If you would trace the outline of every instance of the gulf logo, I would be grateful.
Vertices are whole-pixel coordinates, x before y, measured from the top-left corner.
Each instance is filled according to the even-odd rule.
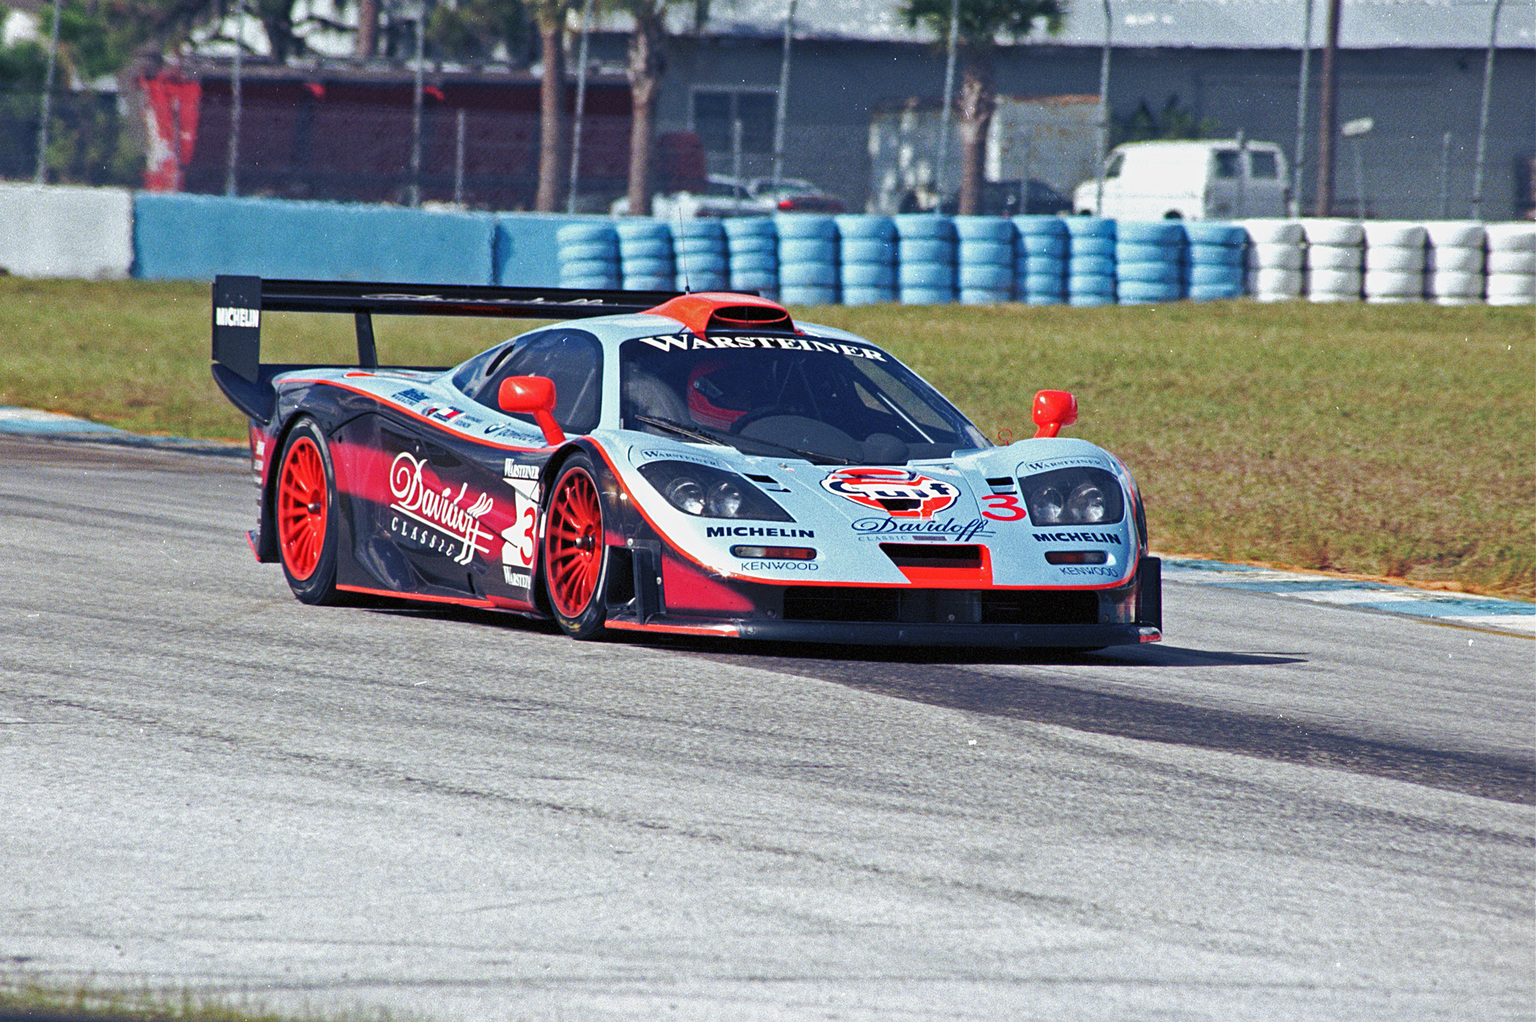
[[[869,508],[886,513],[896,518],[929,518],[953,505],[961,493],[958,487],[908,470],[884,468],[861,468],[838,469],[821,480],[822,487],[832,493]]]

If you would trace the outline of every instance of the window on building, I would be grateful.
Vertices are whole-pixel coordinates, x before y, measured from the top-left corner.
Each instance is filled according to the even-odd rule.
[[[713,90],[699,89],[692,94],[692,113],[693,127],[708,152],[734,152],[735,124],[740,123],[740,146],[744,153],[772,153],[777,104],[775,94],[768,92]]]

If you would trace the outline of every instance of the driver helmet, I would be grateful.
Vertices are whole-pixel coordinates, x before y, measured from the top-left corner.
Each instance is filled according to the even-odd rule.
[[[701,362],[690,372],[686,388],[689,411],[696,422],[721,429],[729,429],[755,405],[754,397],[761,380],[751,367],[738,361],[733,364],[721,359],[709,359]]]

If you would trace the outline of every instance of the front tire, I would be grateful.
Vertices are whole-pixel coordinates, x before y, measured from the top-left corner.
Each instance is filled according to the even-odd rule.
[[[605,595],[610,559],[606,544],[601,497],[591,459],[576,453],[563,465],[555,480],[546,512],[543,566],[546,587],[555,620],[570,637],[582,640],[595,638],[603,633],[606,619]]]
[[[274,513],[280,558],[289,586],[300,601],[312,605],[334,604],[341,599],[336,587],[337,531],[334,470],[327,442],[317,422],[306,416],[294,423],[281,451],[274,495]]]

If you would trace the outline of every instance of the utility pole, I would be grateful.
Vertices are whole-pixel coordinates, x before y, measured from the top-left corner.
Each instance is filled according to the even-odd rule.
[[[55,76],[56,58],[59,42],[59,30],[60,20],[59,1],[55,0],[53,7],[53,17],[46,63],[45,80],[41,104],[40,118],[37,136],[37,158],[35,176],[35,183],[41,185],[46,183],[48,129],[51,116],[51,96],[53,89]]]
[[[1322,59],[1318,158],[1319,162],[1315,215],[1324,217],[1332,215],[1334,203],[1335,138],[1337,134],[1337,97],[1338,93],[1336,61],[1342,0],[1330,0],[1327,28],[1327,38]]]

